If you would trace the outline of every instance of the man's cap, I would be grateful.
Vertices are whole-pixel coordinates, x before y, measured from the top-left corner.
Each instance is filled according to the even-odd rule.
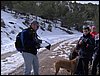
[[[92,29],[96,29],[96,26],[92,26]]]
[[[83,29],[90,27],[88,26],[83,26]]]
[[[88,26],[83,26],[83,29],[87,29],[90,30],[90,27]]]
[[[32,20],[31,25],[33,24],[39,26],[39,22],[35,21],[33,21]]]

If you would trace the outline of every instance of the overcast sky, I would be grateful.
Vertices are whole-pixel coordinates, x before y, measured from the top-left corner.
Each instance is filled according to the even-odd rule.
[[[84,4],[85,3],[86,4],[90,2],[94,4],[99,4],[99,1],[77,1],[75,2]]]

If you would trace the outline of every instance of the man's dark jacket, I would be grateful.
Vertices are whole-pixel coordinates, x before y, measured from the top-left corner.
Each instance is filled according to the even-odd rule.
[[[84,58],[91,59],[92,57],[95,45],[95,41],[93,37],[92,38],[92,34],[91,36],[90,33],[86,35],[83,34],[82,38],[81,36],[80,38],[77,45],[76,46],[77,50],[79,50],[79,56],[80,58]],[[79,44],[79,41],[82,40],[82,44]]]
[[[31,27],[27,29],[23,29],[26,31],[23,33],[23,41],[25,50],[23,51],[26,52],[31,53],[35,55],[37,54],[37,49],[41,48],[39,46],[36,30],[35,32]]]

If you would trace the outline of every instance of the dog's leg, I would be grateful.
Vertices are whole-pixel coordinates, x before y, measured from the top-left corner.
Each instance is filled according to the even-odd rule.
[[[71,75],[75,74],[74,73],[74,69],[75,68],[71,69]]]
[[[71,71],[71,76],[72,74],[72,69]]]
[[[71,75],[73,75],[74,69],[75,68],[74,65],[76,65],[71,62]]]
[[[56,72],[55,74],[56,76],[59,71],[60,67],[56,67]]]

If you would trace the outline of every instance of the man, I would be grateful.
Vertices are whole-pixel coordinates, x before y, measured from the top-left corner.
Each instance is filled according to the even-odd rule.
[[[31,72],[33,66],[34,74],[35,75],[39,75],[39,63],[37,55],[37,49],[41,48],[40,47],[40,43],[42,43],[42,41],[37,38],[37,34],[36,31],[37,31],[39,27],[39,23],[37,21],[33,21],[30,25],[30,27],[26,29],[24,29],[25,31],[23,34],[23,38],[24,50],[22,51],[22,55],[24,59],[25,65],[25,70],[24,75],[31,75]]]
[[[90,33],[90,30],[88,26],[84,26],[83,29],[83,36],[81,37],[80,38],[76,46],[76,49],[79,50],[79,58],[77,66],[75,73],[75,74],[82,75],[88,75],[88,67],[89,61],[90,61],[92,57],[93,51],[95,44],[94,46],[95,42],[94,37],[93,39]]]
[[[91,34],[94,39],[96,34],[97,36],[96,27],[96,26],[92,26],[91,29],[90,35]]]
[[[100,53],[99,46],[99,34],[97,34],[98,39],[97,37],[96,42],[96,46],[94,50],[94,55],[95,53],[94,57],[92,70],[92,75],[96,75],[97,71],[97,66],[99,69],[100,70],[99,57]],[[99,68],[98,66],[99,64]]]
[[[91,34],[94,39],[96,40],[96,35],[97,37],[98,32],[96,32],[96,26],[91,26],[90,30],[91,29],[90,35]],[[92,62],[93,62],[91,59],[90,63],[92,66]],[[95,42],[96,44],[96,41]],[[93,56],[94,56],[94,55],[93,54]]]

